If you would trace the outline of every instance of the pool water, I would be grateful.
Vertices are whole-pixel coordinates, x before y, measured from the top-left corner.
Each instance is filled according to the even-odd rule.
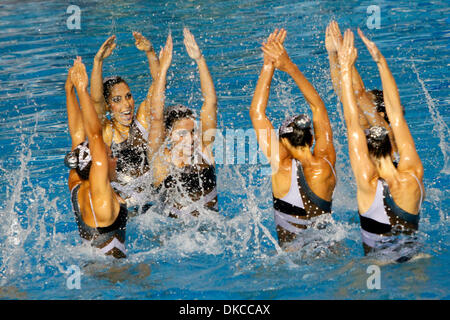
[[[0,298],[9,299],[450,299],[448,242],[449,176],[448,150],[449,136],[449,9],[447,1],[375,1],[380,8],[380,29],[367,29],[368,8],[374,1],[291,1],[205,0],[201,1],[75,1],[81,10],[81,29],[68,29],[67,2],[21,1],[1,1],[0,11]],[[285,45],[292,59],[314,85],[327,106],[334,134],[339,181],[334,196],[333,217],[328,228],[314,235],[323,239],[293,253],[281,252],[277,244],[273,214],[270,176],[264,175],[266,163],[217,164],[220,216],[209,215],[187,221],[171,219],[151,211],[130,219],[127,228],[128,259],[119,261],[100,256],[87,245],[82,245],[71,208],[67,184],[68,170],[64,167],[63,159],[70,146],[65,105],[64,83],[68,69],[76,55],[81,55],[90,74],[96,50],[109,35],[117,35],[117,49],[104,63],[104,76],[119,74],[128,81],[137,104],[145,97],[150,81],[145,55],[135,48],[132,30],[141,31],[159,49],[170,31],[174,39],[174,56],[168,79],[167,104],[182,103],[198,110],[202,106],[198,70],[186,53],[182,40],[183,26],[191,28],[207,60],[218,94],[218,122],[220,131],[251,128],[248,110],[262,63],[261,43],[275,28],[285,27],[289,33]],[[346,133],[342,109],[332,88],[324,39],[325,27],[332,18],[338,21],[342,29],[359,27],[375,41],[387,59],[398,85],[407,120],[425,169],[424,181],[426,192],[418,234],[421,258],[401,264],[380,265],[381,289],[369,289],[367,268],[378,262],[363,255],[355,198],[356,189],[348,158]],[[292,79],[278,71],[274,76],[268,111],[276,128],[287,114],[310,111]],[[367,88],[381,88],[378,70],[361,41],[357,36],[358,59],[357,65]],[[70,285],[71,270],[81,271],[79,289]]]

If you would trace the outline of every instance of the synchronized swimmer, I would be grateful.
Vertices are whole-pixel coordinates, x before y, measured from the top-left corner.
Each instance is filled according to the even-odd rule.
[[[157,195],[164,214],[176,218],[219,212],[215,163],[212,149],[217,125],[217,98],[213,80],[204,57],[191,32],[186,27],[183,31],[186,52],[196,63],[199,71],[203,104],[198,118],[194,110],[182,105],[165,106],[167,73],[172,62],[173,40],[170,34],[158,57],[150,41],[138,32],[133,32],[136,48],[146,53],[152,81],[146,97],[135,113],[134,98],[127,83],[119,76],[103,78],[102,72],[103,60],[110,56],[116,45],[114,35],[108,38],[96,53],[91,78],[91,90],[88,94],[88,77],[80,57],[69,70],[66,85],[68,121],[73,150],[64,159],[70,170],[68,181],[73,208],[81,237],[105,254],[120,258],[126,257],[125,240],[126,223],[132,211],[146,212],[153,204],[153,196]],[[374,43],[367,39],[358,28],[359,34],[379,68],[383,90],[367,90],[355,66],[356,52],[353,33],[347,29],[343,38],[336,21],[331,21],[325,31],[325,44],[328,54],[331,78],[335,92],[343,106],[348,138],[350,160],[357,186],[357,206],[360,220],[364,253],[398,249],[405,245],[395,242],[399,236],[413,236],[418,229],[419,213],[424,197],[423,168],[405,119],[396,84],[384,58]],[[303,246],[305,229],[322,229],[319,217],[331,216],[333,195],[338,179],[335,169],[336,161],[332,129],[325,104],[313,86],[290,58],[284,46],[287,33],[285,29],[275,29],[262,45],[264,60],[249,111],[259,146],[271,165],[274,217],[279,244],[287,252]],[[312,118],[307,114],[295,114],[284,120],[277,134],[266,112],[274,70],[285,72],[292,77],[310,107]],[[400,262],[409,260],[411,255],[400,255],[395,260]],[[82,108],[77,105],[76,93]]]

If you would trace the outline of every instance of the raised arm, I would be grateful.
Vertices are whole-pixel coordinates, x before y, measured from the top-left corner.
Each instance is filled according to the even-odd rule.
[[[93,206],[99,226],[107,226],[114,222],[116,216],[119,208],[118,200],[117,200],[110,184],[109,171],[109,161],[105,143],[102,136],[102,127],[95,110],[93,102],[87,90],[88,82],[88,77],[84,65],[79,57],[78,57],[74,64],[74,70],[70,76],[76,88],[82,108],[82,115],[84,127],[89,141],[89,148],[92,160],[89,177],[90,190]]]
[[[341,46],[343,41],[342,35],[338,24],[336,21],[332,20],[329,24],[326,29],[325,45],[328,53],[330,66],[330,73],[333,87],[340,101],[342,101],[342,86],[340,76],[340,67],[338,59],[338,50]],[[352,74],[353,87],[358,106],[362,102],[363,107],[359,111],[359,117],[361,126],[366,127],[370,126],[369,122],[364,113],[364,110],[371,105],[373,110],[374,106],[368,98],[363,82],[354,64],[353,66]]]
[[[376,45],[365,36],[359,28],[358,32],[361,38],[367,47],[373,59],[377,63],[382,83],[384,100],[387,114],[390,121],[400,157],[398,169],[404,171],[413,171],[420,180],[423,176],[423,166],[415,147],[414,141],[403,114],[403,109],[401,105],[398,89],[394,78],[387,64],[386,60],[379,50]]]
[[[165,93],[167,72],[170,66],[172,59],[172,55],[173,45],[172,36],[169,34],[166,41],[165,47],[161,50],[159,58],[160,64],[160,69],[158,74],[154,83],[154,90],[151,101],[150,118],[150,128],[148,142],[148,156],[150,160],[154,154],[159,149],[163,142],[165,137],[164,116]]]
[[[86,136],[83,124],[81,110],[80,110],[76,96],[75,89],[71,79],[71,74],[73,71],[73,67],[69,69],[67,80],[65,84],[66,97],[66,101],[68,120],[69,131],[71,136],[72,144],[72,150],[75,148],[86,139]]]
[[[148,149],[147,154],[149,161],[153,163],[153,182],[155,186],[158,186],[165,178],[167,174],[167,164],[164,158],[164,150],[160,150],[165,138],[164,113],[166,82],[166,76],[172,60],[172,54],[173,46],[172,37],[169,33],[165,46],[161,51],[159,56],[160,66],[160,70],[155,82],[154,83],[154,90],[151,101],[150,124],[150,128],[148,142]]]
[[[340,67],[338,59],[338,55],[337,51],[340,46],[342,42],[342,37],[339,31],[338,34],[335,29],[335,21],[331,21],[329,25],[326,27],[325,42],[325,46],[328,53],[329,62],[330,66],[330,74],[334,90],[338,97],[341,102],[342,96],[340,78]]]
[[[376,109],[374,102],[370,94],[366,89],[363,81],[354,63],[352,69],[352,80],[353,88],[357,104],[359,108],[359,113],[360,125],[364,128],[368,128],[372,126],[382,126],[388,130],[393,150],[396,151],[396,147],[391,128],[384,118],[380,116]],[[337,53],[338,49],[342,46],[343,38],[338,23],[333,20],[327,27],[325,44],[329,55],[331,79],[336,93],[342,102],[342,99],[340,73],[340,68]]]
[[[255,130],[258,143],[261,150],[271,164],[274,171],[277,169],[280,161],[288,156],[288,152],[282,144],[278,143],[277,142],[278,148],[274,148],[272,144],[275,143],[276,139],[273,126],[266,114],[266,110],[270,93],[270,87],[275,68],[273,62],[265,52],[264,55],[264,63],[256,86],[255,91],[250,108],[250,117]],[[268,38],[266,43],[263,43],[263,52],[265,45],[271,43],[276,40],[283,43],[286,36],[286,31],[283,29],[276,29]]]
[[[290,59],[283,45],[277,41],[273,41],[272,43],[266,44],[263,48],[264,52],[272,59],[276,68],[289,74],[294,80],[310,106],[313,115],[314,133],[316,142],[314,150],[314,154],[321,157],[326,157],[333,165],[335,161],[335,152],[333,144],[332,131],[327,111],[323,102],[316,90],[294,63]]]
[[[211,150],[212,144],[211,134],[217,127],[217,98],[214,84],[205,59],[198,46],[193,35],[188,28],[184,28],[183,32],[184,36],[184,42],[187,52],[191,59],[195,60],[196,64],[197,64],[200,76],[201,89],[204,101],[202,106],[200,115],[202,135],[202,145],[203,151],[207,153],[211,160],[213,160],[213,155]]]
[[[91,86],[90,90],[93,103],[97,114],[102,123],[106,120],[105,114],[106,112],[106,102],[104,98],[103,91],[103,77],[102,73],[103,61],[105,58],[109,57],[116,46],[115,39],[116,41],[116,36],[112,35],[104,42],[100,48],[95,56],[91,76]]]
[[[144,128],[148,128],[149,119],[151,106],[151,100],[153,91],[154,83],[159,75],[160,63],[153,46],[151,42],[139,32],[133,32],[136,48],[141,51],[145,52],[149,64],[149,68],[152,79],[152,83],[149,88],[145,99],[140,105],[136,116],[139,121],[144,127]]]
[[[342,47],[338,51],[339,62],[341,66],[342,100],[344,112],[344,116],[347,127],[347,131],[349,147],[349,155],[351,164],[358,188],[358,190],[371,192],[371,184],[374,177],[376,177],[376,170],[370,158],[367,145],[366,137],[359,123],[358,109],[352,83],[352,67],[357,57],[357,52],[354,46],[354,37],[352,31],[346,30]]]

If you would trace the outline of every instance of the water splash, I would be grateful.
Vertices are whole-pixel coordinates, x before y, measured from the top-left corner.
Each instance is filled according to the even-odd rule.
[[[417,75],[417,79],[421,86],[427,102],[427,106],[431,116],[433,120],[433,131],[436,132],[439,138],[439,144],[442,154],[444,158],[444,165],[441,171],[441,173],[448,175],[450,174],[450,171],[448,167],[448,143],[449,129],[446,123],[439,112],[435,104],[433,99],[428,91],[424,82],[420,77],[419,73],[416,67],[414,62],[412,62],[412,70]]]

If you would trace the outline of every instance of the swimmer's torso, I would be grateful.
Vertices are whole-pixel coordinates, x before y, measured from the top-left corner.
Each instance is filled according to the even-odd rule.
[[[148,132],[139,121],[135,118],[130,126],[127,137],[125,137],[113,126],[112,122],[108,120],[105,125],[103,130],[106,143],[110,145],[112,153],[117,159],[117,180],[113,185],[116,190],[119,191],[121,196],[126,199],[133,197],[134,198],[146,188],[146,184],[135,179],[142,178],[146,175],[150,174],[150,167],[147,155],[147,144]],[[143,180],[150,180],[150,176]],[[137,202],[142,202],[141,199]]]
[[[397,204],[391,192],[391,188],[386,181],[380,178],[377,181],[376,191],[372,202],[369,208],[365,211],[359,211],[362,237],[364,249],[366,254],[375,250],[389,248],[395,241],[395,236],[402,234],[409,235],[413,234],[418,228],[419,218],[419,212],[414,214],[403,209]],[[420,190],[419,211],[423,197],[423,189],[418,179],[414,182]]]
[[[398,206],[404,210],[412,214],[418,214],[423,195],[423,185],[416,175],[411,172],[402,172],[397,170],[396,174],[391,179],[383,179],[388,186],[393,199]],[[367,211],[372,204],[380,177],[375,177],[371,183],[371,192],[364,192],[364,190],[358,190],[357,194],[358,204],[358,208],[361,213]]]
[[[98,225],[89,190],[86,190],[80,182],[71,189],[71,197],[72,207],[78,227],[80,236],[84,239],[90,242],[92,246],[99,248],[101,252],[107,255],[111,255],[116,258],[122,258],[126,257],[125,241],[128,212],[126,205],[122,203],[119,204],[120,208],[114,222],[110,225],[105,227],[101,227]],[[79,205],[84,203],[83,208]]]
[[[170,170],[170,174],[165,178],[161,186],[163,189],[170,216],[177,217],[184,214],[190,214],[195,216],[199,214],[198,209],[203,208],[215,211],[218,211],[217,204],[218,206],[215,166],[204,160],[201,164],[187,165],[180,167],[172,165]]]
[[[331,213],[331,196],[329,196],[330,200],[321,197],[310,187],[302,165],[298,160],[292,158],[288,178],[284,177],[284,183],[288,182],[289,186],[288,191],[281,197],[277,197],[274,191],[273,195],[275,222],[277,226],[278,239],[281,244],[287,242],[294,240],[307,226],[311,225],[310,219],[321,215]],[[328,177],[328,181],[332,180],[331,183],[333,190],[336,178],[331,163],[327,163],[331,172],[332,177]],[[314,172],[325,172],[322,168]],[[321,190],[327,190],[326,187]]]
[[[322,158],[307,164],[301,164],[303,173],[310,189],[318,196],[326,200],[330,201],[336,184],[336,178],[330,163],[324,158]],[[280,198],[284,197],[288,192],[291,186],[292,166],[292,162],[296,159],[292,159],[279,164],[278,172],[272,176],[272,190],[275,197]]]

